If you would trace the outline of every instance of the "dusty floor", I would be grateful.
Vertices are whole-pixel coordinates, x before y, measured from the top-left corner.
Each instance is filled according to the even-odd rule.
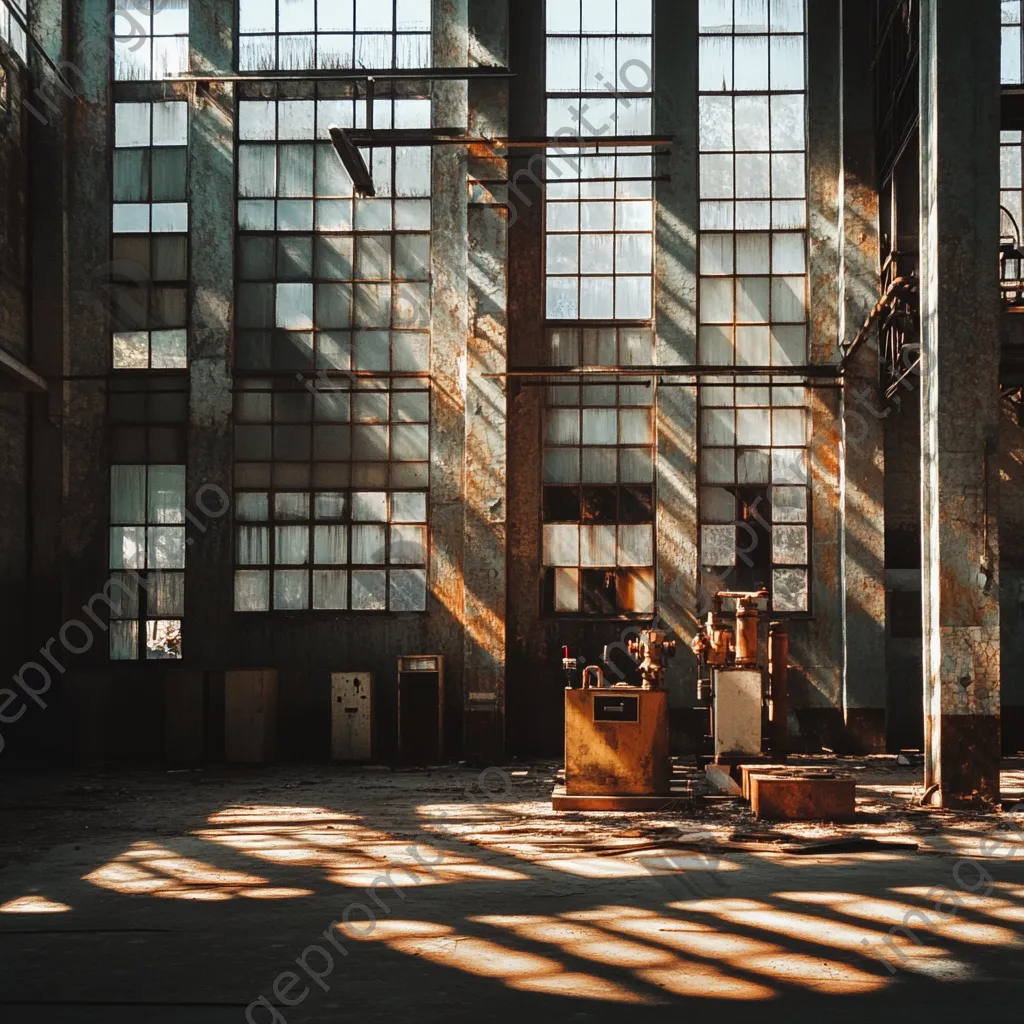
[[[682,814],[553,814],[549,799],[558,766],[547,762],[479,771],[458,768],[409,773],[332,767],[7,776],[0,798],[0,1019],[7,1024],[291,1022],[490,1021],[663,1021],[667,1012],[769,1013],[799,1020],[893,1020],[924,1010],[932,1020],[1019,1021],[1024,993],[1024,815],[976,816],[925,811],[915,805],[921,770],[874,758],[841,764],[857,774],[859,823],[844,827],[759,824],[737,806],[717,805]],[[781,852],[775,843],[839,835],[917,842],[920,849],[803,856]],[[1024,800],[1024,762],[1006,762],[1004,795]],[[715,848],[728,839],[762,842],[752,853]],[[702,840],[704,849],[672,848],[679,837]],[[390,860],[394,890],[381,876]]]

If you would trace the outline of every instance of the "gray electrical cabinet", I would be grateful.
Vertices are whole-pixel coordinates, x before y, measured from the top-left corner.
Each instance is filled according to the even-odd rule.
[[[336,673],[332,675],[331,698],[332,759],[338,761],[371,761],[373,753],[373,677],[366,673]]]
[[[761,756],[762,752],[762,726],[763,676],[760,669],[716,669],[714,673],[714,747],[716,756],[729,755]]]

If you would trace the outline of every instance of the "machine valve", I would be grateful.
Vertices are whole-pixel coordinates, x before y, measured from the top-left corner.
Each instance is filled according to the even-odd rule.
[[[666,633],[658,630],[643,630],[637,639],[630,641],[628,647],[630,655],[639,662],[638,667],[645,689],[662,689],[664,685],[665,659],[676,655],[677,641],[666,640]]]

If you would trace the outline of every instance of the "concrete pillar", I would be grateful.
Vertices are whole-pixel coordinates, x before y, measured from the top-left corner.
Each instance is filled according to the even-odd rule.
[[[811,425],[810,457],[811,509],[811,618],[790,623],[790,698],[803,732],[830,747],[844,746],[841,711],[843,638],[841,549],[840,450],[841,401],[837,389],[808,388],[807,400]],[[837,363],[840,323],[840,228],[839,183],[842,165],[841,100],[841,0],[809,0],[807,7],[808,87],[807,106],[809,187],[808,202],[810,293],[809,354],[812,365]]]
[[[848,364],[845,380],[842,451],[844,456],[843,519],[843,574],[846,638],[844,656],[843,707],[848,737],[855,750],[865,753],[884,753],[886,745],[884,458],[884,421],[890,414],[879,391],[877,330]],[[879,204],[876,168],[871,27],[869,20],[847,11],[843,20],[842,93],[843,114],[842,229],[842,337],[848,344],[857,334],[879,298]]]
[[[510,748],[516,754],[531,756],[558,750],[562,742],[564,705],[559,644],[578,644],[576,631],[564,629],[566,624],[540,618],[540,586],[542,498],[538,470],[543,457],[542,434],[545,388],[524,386],[516,378],[509,378],[507,390],[508,428],[508,499],[507,728]],[[508,315],[510,345],[508,360],[510,369],[547,363],[544,325],[544,233],[544,166],[541,152],[520,148],[509,152]],[[521,0],[509,21],[510,66],[517,76],[510,80],[509,134],[520,139],[546,136],[544,3],[540,0]]]
[[[433,204],[431,350],[432,413],[429,518],[431,532],[428,607],[431,651],[445,654],[445,747],[454,754],[453,737],[460,737],[462,729],[464,641],[463,622],[465,581],[463,555],[465,547],[466,407],[465,377],[468,324],[467,277],[467,190],[454,184],[466,181],[466,151],[458,146],[438,146],[432,151],[434,192],[443,197]],[[433,61],[436,66],[463,67],[468,63],[468,0],[433,0]],[[433,124],[442,127],[461,127],[468,122],[467,82],[437,82],[434,87]]]
[[[654,35],[656,80],[654,133],[660,137],[675,137],[669,156],[655,161],[656,173],[667,173],[671,180],[656,184],[656,362],[663,367],[691,367],[697,360],[697,228],[700,221],[696,147],[686,141],[698,138],[697,59],[679,59],[680,40],[686,41],[687,51],[694,54],[698,28],[698,0],[656,0]],[[673,721],[700,742],[707,721],[702,715],[691,721],[696,701],[696,663],[687,649],[702,609],[698,591],[698,536],[697,389],[685,378],[665,377],[657,391],[657,596],[658,628],[669,629],[683,641],[679,655],[669,663],[666,681]]]
[[[503,190],[487,184],[507,179],[507,161],[485,151],[470,153],[469,170],[472,192],[468,214],[469,318],[465,407],[466,477],[464,577],[465,678],[464,697],[464,755],[498,764],[504,748],[506,632],[507,461],[506,456],[506,388],[504,379],[485,379],[484,374],[504,372],[507,366],[507,245],[508,217]],[[471,0],[469,5],[470,63],[505,66],[508,53],[507,9],[491,0]],[[500,137],[508,136],[508,83],[476,81],[469,84],[469,132],[473,136]]]
[[[924,647],[925,783],[936,806],[983,805],[999,799],[1000,717],[1000,647],[998,565],[998,466],[1000,310],[997,273],[999,161],[999,10],[997,4],[969,5],[956,0],[921,0],[921,150],[922,536]]]
[[[189,349],[190,411],[186,501],[193,517],[187,530],[190,538],[186,577],[186,615],[183,648],[191,664],[206,667],[231,667],[224,640],[232,634],[233,594],[233,562],[232,515],[222,512],[223,494],[232,494],[232,333],[234,308],[235,198],[234,137],[235,87],[234,83],[199,83],[189,91],[190,237]],[[234,5],[193,4],[190,13],[191,67],[196,74],[233,72]]]
[[[12,660],[22,661],[45,642],[62,620],[62,592],[61,523],[67,467],[63,457],[63,406],[68,359],[69,271],[68,246],[68,114],[73,102],[41,57],[36,59],[37,83],[19,112],[28,124],[31,187],[29,191],[29,244],[32,286],[28,364],[49,382],[48,394],[29,399],[30,424],[27,445],[27,511],[33,526],[26,536],[27,553],[25,601],[16,601],[22,613],[18,633],[10,632]],[[62,0],[41,0],[29,7],[29,28],[50,59],[59,65],[64,60],[67,17]],[[37,749],[53,756],[62,742],[54,721],[39,722]],[[65,77],[73,90],[80,84],[73,68],[65,68]]]

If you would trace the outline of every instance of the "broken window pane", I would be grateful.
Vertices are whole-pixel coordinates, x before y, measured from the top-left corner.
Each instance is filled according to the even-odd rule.
[[[360,570],[352,573],[352,595],[351,608],[356,611],[382,611],[386,609],[387,593],[387,573],[383,571],[370,571]]]
[[[775,612],[803,612],[808,610],[808,575],[806,569],[774,569],[773,574],[772,607]]]

